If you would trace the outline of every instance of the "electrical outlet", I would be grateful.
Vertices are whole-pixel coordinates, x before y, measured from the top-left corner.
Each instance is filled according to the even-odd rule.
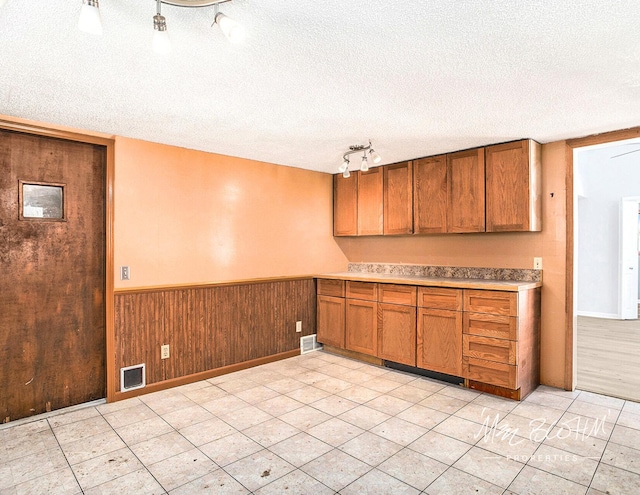
[[[130,270],[129,266],[121,266],[121,280],[129,280],[130,278]]]
[[[302,331],[302,321],[296,321],[296,331],[297,333],[301,333]]]
[[[170,345],[166,344],[168,345],[162,345],[161,348],[161,359],[166,359],[170,357]]]
[[[534,257],[534,259],[533,268],[536,270],[542,270],[542,257]]]

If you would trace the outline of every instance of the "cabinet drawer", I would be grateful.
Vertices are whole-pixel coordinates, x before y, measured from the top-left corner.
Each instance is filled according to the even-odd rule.
[[[518,292],[493,291],[487,290],[464,290],[464,310],[469,312],[484,313],[499,315],[517,316],[517,310]]]
[[[517,361],[517,343],[513,341],[493,338],[482,337],[474,335],[463,335],[463,356],[465,356],[507,364],[515,365]]]
[[[478,313],[472,313],[464,312],[463,333],[487,337],[511,340],[518,340],[518,318],[509,316],[494,315]]]
[[[337,297],[345,297],[345,281],[341,280],[327,279],[317,279],[317,294],[321,295]]]
[[[378,288],[378,284],[369,282],[347,281],[346,286],[346,298],[365,300],[372,301],[377,301]]]
[[[413,306],[416,306],[416,297],[417,289],[415,286],[390,284],[378,284],[378,301],[385,303]]]
[[[462,295],[463,291],[459,289],[442,288],[420,287],[418,290],[418,306],[435,309],[441,309],[457,311],[461,311],[463,300]]]
[[[463,377],[488,384],[494,385],[511,389],[515,389],[519,388],[518,381],[517,366],[464,356],[463,359]]]

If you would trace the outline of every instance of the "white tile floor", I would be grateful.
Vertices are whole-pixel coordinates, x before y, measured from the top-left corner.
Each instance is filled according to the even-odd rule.
[[[125,401],[79,409],[0,429],[0,494],[173,494],[289,494],[293,495],[352,494],[590,494],[640,494],[640,404],[585,392],[569,392],[542,386],[521,403],[486,395],[452,385],[343,358],[320,351]]]

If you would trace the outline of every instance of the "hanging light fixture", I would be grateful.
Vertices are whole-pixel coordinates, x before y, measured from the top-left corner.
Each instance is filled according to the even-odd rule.
[[[370,140],[368,145],[354,145],[349,147],[349,151],[343,154],[343,163],[338,167],[338,172],[343,174],[343,177],[347,178],[350,176],[349,169],[349,161],[348,156],[355,153],[363,152],[360,169],[361,171],[365,172],[369,170],[369,164],[367,155],[367,151],[369,152],[369,156],[374,164],[377,164],[382,160],[379,154],[373,150],[371,142]]]
[[[95,35],[101,35],[103,31],[102,26],[99,8],[99,0],[83,0],[83,5],[82,5],[78,22],[78,29],[84,32]]]
[[[156,53],[163,54],[168,54],[171,50],[171,43],[167,29],[166,18],[161,13],[161,6],[162,2],[161,0],[157,0],[157,12],[153,19],[154,25],[153,48]]]
[[[153,47],[156,52],[167,53],[171,50],[171,45],[167,30],[166,18],[161,13],[161,4],[167,4],[179,7],[204,7],[215,6],[215,12],[213,25],[217,24],[225,36],[230,42],[237,43],[244,40],[245,34],[244,28],[234,20],[219,11],[219,5],[233,0],[155,0],[157,5],[157,12],[154,18],[154,28]],[[99,0],[83,0],[78,26],[80,30],[93,34],[102,35],[102,27],[99,8]],[[0,4],[5,1],[0,0]]]
[[[239,43],[243,41],[245,37],[245,32],[243,27],[234,20],[219,11],[219,7],[217,3],[215,6],[215,15],[213,24],[217,24],[227,39],[233,43]]]

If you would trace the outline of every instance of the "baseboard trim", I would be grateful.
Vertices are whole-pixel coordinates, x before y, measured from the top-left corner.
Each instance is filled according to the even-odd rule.
[[[618,314],[614,314],[597,312],[577,311],[577,316],[581,316],[598,318],[613,319],[620,319]]]
[[[187,384],[242,370],[261,365],[293,357],[300,355],[300,348],[292,350],[231,365],[185,376],[147,385],[143,388],[128,392],[116,392],[112,402],[122,400]]]

